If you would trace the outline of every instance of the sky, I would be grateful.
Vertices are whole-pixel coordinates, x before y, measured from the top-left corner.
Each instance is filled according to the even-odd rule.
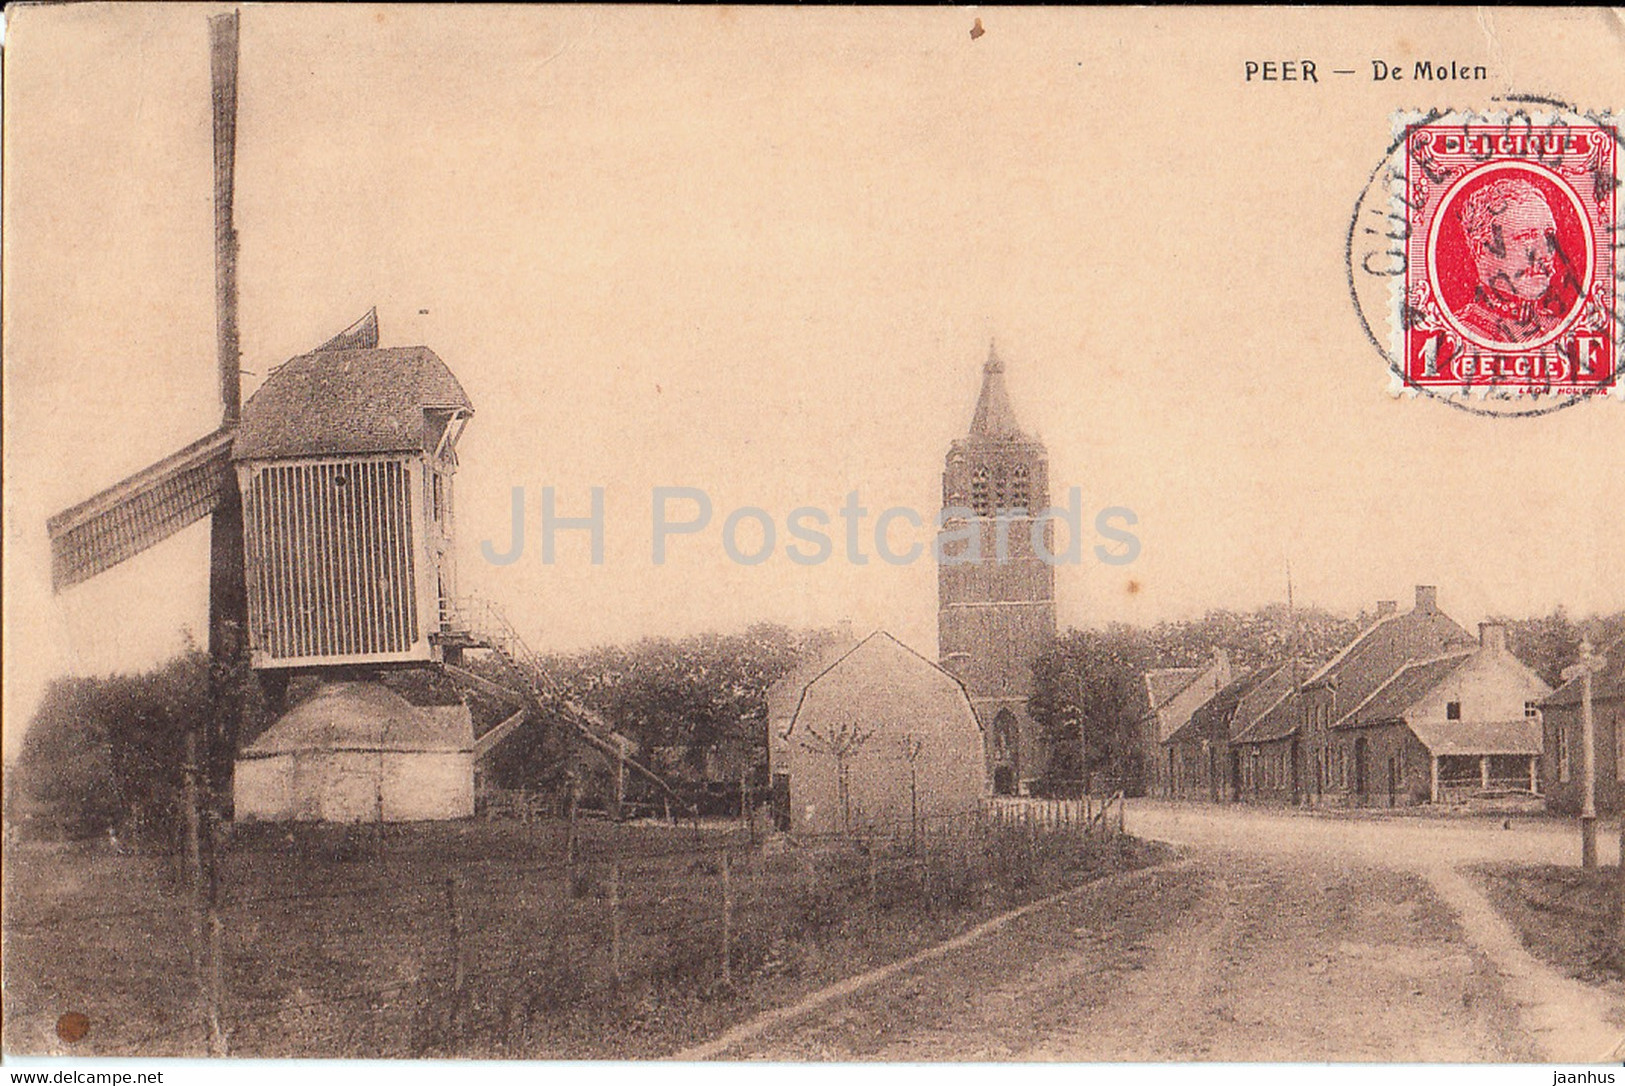
[[[498,601],[538,650],[775,622],[884,628],[928,655],[935,650],[935,567],[843,560],[803,568],[785,557],[785,517],[802,505],[836,511],[854,489],[872,518],[893,505],[935,514],[946,446],[967,429],[990,340],[996,340],[1019,419],[1048,444],[1052,492],[1081,489],[1085,561],[1056,576],[1061,625],[1156,621],[1284,599],[1290,562],[1296,600],[1350,613],[1430,582],[1453,618],[1625,608],[1616,562],[1625,493],[1625,403],[1590,403],[1537,419],[1482,419],[1433,401],[1396,398],[1351,306],[1342,245],[1356,199],[1387,146],[1392,113],[1424,105],[1479,106],[1509,90],[1545,93],[1598,109],[1625,105],[1620,29],[1605,12],[1145,11],[249,7],[242,12],[237,202],[244,388],[377,306],[384,346],[428,344],[453,368],[475,405],[456,480],[462,588]],[[147,667],[203,631],[208,530],[202,523],[89,583],[52,595],[45,519],[216,427],[207,15],[222,7],[81,5],[9,12],[5,77],[4,727],[7,758],[49,678]],[[714,522],[652,562],[651,493],[659,486],[703,488]],[[605,488],[605,561],[592,565],[583,534],[564,534],[550,566],[539,548],[541,490],[552,486],[562,515],[584,515],[594,486]],[[1486,64],[1486,84],[1402,85],[1368,79],[1375,57]],[[719,528],[741,506],[765,510],[780,534],[773,557],[748,567],[727,558]],[[1300,56],[1361,73],[1333,85],[1245,83],[1245,61]],[[1141,554],[1127,567],[1096,562],[1090,521],[1105,506],[1133,510]],[[478,542],[506,549],[512,488],[526,489],[531,547],[512,565],[483,562]],[[897,526],[895,548],[926,538]]]

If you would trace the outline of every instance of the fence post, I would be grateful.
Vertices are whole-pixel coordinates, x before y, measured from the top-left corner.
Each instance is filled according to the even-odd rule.
[[[448,876],[445,881],[445,891],[449,928],[449,951],[451,970],[451,1029],[454,1036],[448,1039],[448,1045],[455,1044],[457,1034],[461,1027],[463,992],[465,979],[461,935],[462,922],[456,887],[455,876]]]
[[[211,902],[208,913],[209,949],[209,1047],[211,1056],[224,1057],[229,1055],[226,1035],[222,1026],[223,982],[222,922],[217,907]]]
[[[721,876],[722,884],[722,981],[725,986],[731,986],[731,925],[732,897],[730,875],[730,855],[725,849],[722,854]]]
[[[213,882],[213,865],[206,874],[204,860],[206,829],[202,812],[207,801],[199,778],[203,771],[198,731],[195,727],[188,729],[185,740],[183,784],[186,819],[186,856],[189,883],[193,899],[193,957],[200,994],[202,998],[208,1050],[211,1056],[227,1055],[221,1022],[220,943]]]
[[[622,981],[621,958],[621,926],[619,885],[620,879],[619,861],[617,857],[612,859],[609,878],[609,906],[611,926],[611,970],[614,983],[618,986]]]
[[[567,873],[574,896],[575,870],[578,847],[577,809],[579,794],[578,782],[572,773],[569,786],[568,807],[568,824],[566,846],[566,861]]]

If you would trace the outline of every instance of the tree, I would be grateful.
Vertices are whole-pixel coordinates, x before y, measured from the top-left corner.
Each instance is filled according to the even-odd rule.
[[[1102,629],[1069,630],[1034,664],[1035,693],[1028,703],[1049,752],[1048,774],[1052,781],[1075,781],[1100,771],[1134,789],[1143,781],[1145,770],[1140,721],[1148,710],[1143,677],[1149,669],[1206,666],[1221,647],[1228,653],[1233,672],[1279,663],[1294,654],[1312,664],[1330,658],[1375,617],[1348,619],[1317,608],[1287,609],[1284,604],[1271,604],[1252,612],[1210,611],[1199,620],[1165,621],[1148,628],[1115,623]]]
[[[1508,629],[1508,649],[1553,687],[1561,684],[1563,670],[1578,661],[1580,644],[1587,636],[1600,650],[1625,634],[1625,613],[1595,616],[1576,622],[1570,618],[1565,608],[1560,605],[1549,615],[1526,619],[1514,619],[1499,615],[1489,620],[1505,624]]]
[[[664,752],[671,760],[653,766],[676,783],[698,788],[712,779],[737,783],[742,768],[753,772],[766,761],[766,691],[795,664],[805,637],[778,625],[758,624],[736,634],[707,633],[681,638],[646,638],[630,645],[602,646],[575,653],[554,653],[543,660],[550,679],[576,701],[595,710],[648,753]],[[543,783],[555,778],[573,746],[559,728],[522,728],[493,755],[494,778],[508,786]]]
[[[842,815],[842,831],[849,834],[851,828],[850,789],[850,769],[852,760],[875,734],[875,729],[864,729],[855,722],[838,724],[824,733],[809,725],[798,740],[804,750],[832,758],[835,763],[837,799]]]

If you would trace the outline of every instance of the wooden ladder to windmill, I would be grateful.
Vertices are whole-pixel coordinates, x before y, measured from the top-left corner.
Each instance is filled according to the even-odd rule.
[[[545,661],[525,641],[498,606],[486,599],[466,598],[442,608],[441,640],[465,649],[487,649],[500,660],[513,685],[504,686],[459,665],[448,663],[443,668],[453,679],[484,694],[517,706],[519,710],[476,739],[475,759],[484,757],[528,720],[561,719],[583,741],[610,759],[612,764],[622,764],[652,782],[682,809],[694,809],[661,775],[628,754],[631,743],[597,712],[573,699],[550,677]]]

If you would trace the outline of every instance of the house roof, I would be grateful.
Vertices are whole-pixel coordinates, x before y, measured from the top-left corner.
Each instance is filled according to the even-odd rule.
[[[872,633],[840,654],[803,686],[790,727],[786,731],[786,737],[793,734],[809,691],[848,662],[861,655],[872,657],[879,662],[878,671],[887,674],[889,681],[871,691],[878,697],[906,699],[912,696],[906,678],[908,671],[922,672],[921,664],[951,683],[980,731],[983,725],[971,705],[968,692],[959,678],[881,629]]]
[[[1239,743],[1268,742],[1288,737],[1297,730],[1299,720],[1296,694],[1303,667],[1301,661],[1290,661],[1276,670],[1267,686],[1269,698],[1254,698],[1252,719],[1233,732],[1232,741]]]
[[[1407,726],[1433,755],[1538,755],[1542,753],[1542,728],[1538,721],[1527,719],[1491,722],[1465,721],[1407,721]]]
[[[417,707],[379,682],[341,682],[322,685],[315,694],[283,716],[242,751],[244,759],[307,752],[328,753],[344,751],[440,753],[473,751],[474,741],[471,716],[466,705]]]
[[[1143,677],[1147,700],[1147,712],[1154,711],[1170,701],[1200,677],[1206,669],[1202,667],[1181,667],[1148,670]]]
[[[1022,440],[1025,436],[1019,426],[1004,382],[1004,366],[990,343],[989,355],[984,367],[984,378],[970,428],[970,436],[1000,440]]]
[[[1334,688],[1337,706],[1358,706],[1411,661],[1421,658],[1431,659],[1453,650],[1474,647],[1476,640],[1449,617],[1431,606],[1383,617],[1364,630],[1330,660],[1302,682],[1300,689],[1324,684]],[[1247,731],[1235,737],[1239,742],[1266,742],[1285,738],[1295,733],[1300,725],[1299,698],[1290,690]]]
[[[1602,650],[1604,662],[1592,678],[1593,700],[1625,697],[1625,636],[1616,640]],[[1543,701],[1546,706],[1578,705],[1583,695],[1583,680],[1577,677],[1560,686]]]
[[[1250,670],[1232,681],[1195,710],[1189,719],[1164,740],[1165,744],[1205,739],[1214,740],[1228,740],[1234,716],[1245,696],[1270,677],[1274,669],[1265,667]]]
[[[472,406],[460,384],[439,357],[426,346],[396,348],[321,350],[293,358],[272,372],[244,406],[233,449],[234,460],[417,451],[424,448],[427,432],[425,410],[472,412]]]
[[[1409,662],[1397,670],[1363,701],[1333,723],[1332,727],[1348,727],[1403,719],[1413,705],[1441,683],[1459,670],[1475,654],[1469,649],[1428,659]]]
[[[856,638],[838,631],[831,631],[826,634],[812,639],[805,646],[795,662],[786,673],[768,687],[766,696],[773,708],[778,710],[781,715],[791,715],[799,699],[801,691],[833,663],[859,643]]]
[[[1235,739],[1262,719],[1274,708],[1293,693],[1298,675],[1305,669],[1301,661],[1289,660],[1270,669],[1266,675],[1242,697],[1231,723],[1230,738]]]

